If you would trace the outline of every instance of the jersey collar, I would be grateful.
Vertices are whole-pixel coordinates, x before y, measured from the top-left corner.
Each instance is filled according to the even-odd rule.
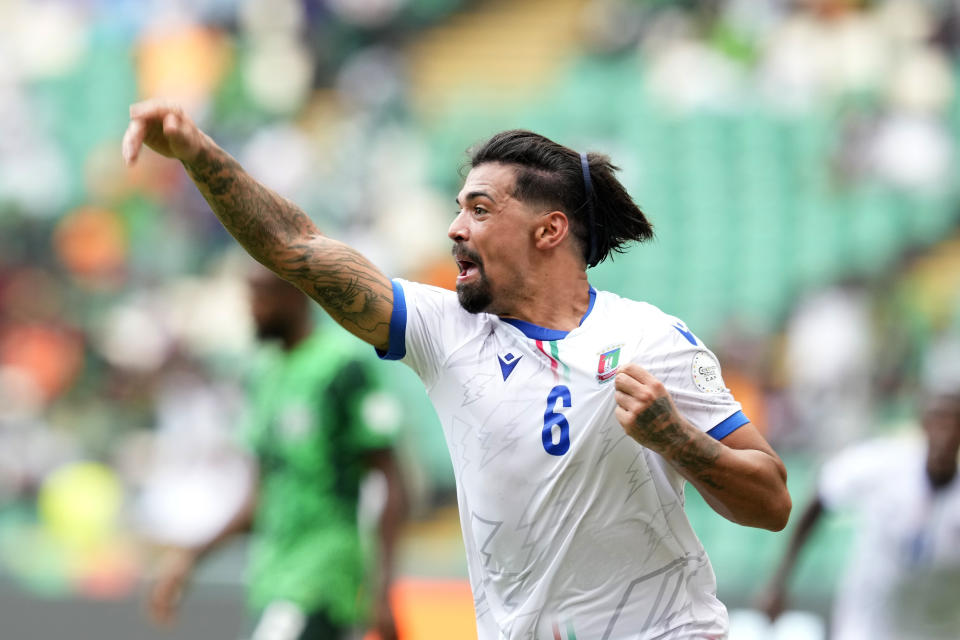
[[[512,318],[501,318],[501,320],[517,328],[527,337],[531,339],[544,341],[559,340],[564,338],[571,332],[547,328],[521,320]],[[578,325],[582,325],[592,311],[596,300],[596,291],[591,285],[589,288],[589,302],[587,310],[581,319]]]

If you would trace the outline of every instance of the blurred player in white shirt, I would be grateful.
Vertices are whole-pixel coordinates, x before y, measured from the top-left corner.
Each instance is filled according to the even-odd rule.
[[[255,258],[311,295],[336,320],[387,358],[402,359],[423,378],[440,416],[456,471],[460,511],[481,640],[594,640],[714,639],[727,637],[727,612],[717,598],[712,568],[683,511],[683,486],[689,480],[719,514],[741,524],[777,530],[784,528],[791,506],[783,463],[726,390],[716,358],[683,323],[653,307],[592,289],[585,271],[631,242],[651,238],[653,228],[614,175],[616,169],[604,155],[580,154],[531,132],[511,131],[496,135],[471,154],[471,169],[457,198],[458,212],[448,231],[460,270],[456,293],[388,278],[357,251],[320,233],[306,213],[255,181],[175,106],[152,100],[133,106],[124,145],[125,160],[134,162],[142,144],[180,160],[223,224]]]
[[[955,640],[960,637],[960,480],[957,475],[960,440],[960,386],[948,392],[939,391],[926,398],[921,420],[925,439],[886,438],[873,440],[845,449],[823,466],[815,496],[807,506],[793,534],[783,560],[770,584],[760,595],[762,609],[773,619],[783,611],[786,600],[786,584],[800,551],[824,512],[847,509],[857,512],[858,522],[851,558],[838,589],[833,611],[832,640]]]

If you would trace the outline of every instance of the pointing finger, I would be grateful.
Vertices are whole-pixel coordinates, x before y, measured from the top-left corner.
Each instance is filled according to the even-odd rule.
[[[128,166],[132,166],[136,162],[145,134],[145,126],[141,120],[133,120],[129,124],[122,141],[122,153],[124,161]]]
[[[165,136],[177,136],[180,132],[180,128],[181,120],[176,114],[171,112],[165,115],[163,119],[163,130]]]
[[[185,160],[194,153],[197,146],[196,130],[185,117],[177,113],[168,113],[163,119],[163,133],[174,156]]]
[[[165,100],[155,98],[132,104],[129,109],[129,114],[132,119],[143,118],[160,117],[171,111],[175,112],[179,112],[179,108]]]

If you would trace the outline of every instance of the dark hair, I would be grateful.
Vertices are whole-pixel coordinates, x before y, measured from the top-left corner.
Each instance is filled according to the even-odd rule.
[[[605,154],[587,153],[591,188],[590,203],[579,153],[538,134],[524,130],[512,130],[499,133],[470,151],[470,166],[475,167],[492,161],[516,166],[516,181],[513,197],[529,205],[548,207],[565,212],[570,220],[573,234],[580,241],[586,263],[591,267],[603,261],[613,252],[624,253],[626,244],[632,241],[640,242],[653,238],[653,227],[616,177],[615,172],[619,170]],[[596,247],[592,264],[590,259],[592,230]],[[589,229],[592,205],[593,230]]]

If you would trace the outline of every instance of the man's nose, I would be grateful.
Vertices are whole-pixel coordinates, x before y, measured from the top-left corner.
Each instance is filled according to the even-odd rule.
[[[448,236],[451,240],[458,241],[463,241],[467,239],[468,233],[466,225],[464,223],[464,218],[462,210],[454,219],[451,223],[448,229]]]

